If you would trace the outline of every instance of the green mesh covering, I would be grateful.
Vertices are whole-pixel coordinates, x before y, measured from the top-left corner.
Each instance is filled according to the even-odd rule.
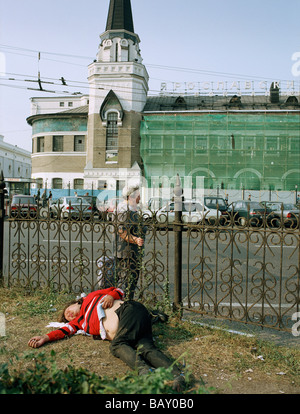
[[[144,115],[144,119],[141,124],[141,155],[144,165],[146,179],[151,183],[151,177],[174,177],[177,173],[182,177],[190,176],[195,189],[197,177],[204,177],[204,188],[221,188],[237,190],[243,188],[251,190],[294,190],[296,185],[300,186],[300,112],[261,112],[245,113],[238,111],[231,113],[206,113],[177,115],[179,114]]]

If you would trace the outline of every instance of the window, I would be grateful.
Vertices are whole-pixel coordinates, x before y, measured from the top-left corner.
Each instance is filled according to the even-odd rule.
[[[37,140],[37,152],[44,152],[44,137],[38,137]]]
[[[103,190],[107,188],[107,182],[103,180],[98,180],[98,190]]]
[[[277,138],[269,137],[266,138],[265,149],[268,151],[277,151],[278,149],[278,142]]]
[[[74,179],[74,189],[83,189],[84,187],[84,180],[82,179]]]
[[[43,178],[37,178],[36,181],[37,187],[38,189],[42,189],[43,187]]]
[[[75,136],[74,139],[74,151],[83,152],[85,151],[85,136]]]
[[[106,142],[106,161],[110,161],[117,162],[118,152],[118,115],[116,112],[112,112],[107,115],[107,121]]]
[[[158,136],[152,136],[148,137],[150,138],[149,146],[150,152],[152,154],[161,154],[163,146],[162,147],[163,140],[162,142],[162,137]]]
[[[68,102],[68,107],[73,107],[73,102]]]
[[[290,139],[290,151],[293,152],[298,155],[300,150],[300,139],[295,137],[291,138]]]
[[[207,137],[196,136],[195,139],[195,146],[196,152],[197,154],[207,152],[207,148],[208,144],[207,141]]]
[[[55,189],[62,189],[62,179],[60,178],[54,178],[52,182],[52,188]]]
[[[255,139],[250,137],[244,137],[243,142],[243,149],[246,150],[251,150],[255,148]]]
[[[53,152],[62,152],[63,150],[63,136],[53,136]]]
[[[179,153],[183,153],[183,152],[185,148],[185,137],[183,136],[175,136],[174,145],[175,143],[175,150]]]
[[[64,102],[60,102],[60,107],[64,107]]]

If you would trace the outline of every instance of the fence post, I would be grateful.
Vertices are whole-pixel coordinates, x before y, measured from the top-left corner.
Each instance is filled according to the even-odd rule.
[[[177,173],[176,184],[174,190],[174,200],[175,218],[173,227],[174,233],[174,291],[174,297],[173,310],[181,313],[182,309],[182,204],[183,190],[181,186],[180,179],[179,175]]]
[[[0,176],[0,286],[4,285],[3,284],[3,254],[4,248],[3,244],[4,240],[4,228],[5,208],[5,202],[4,198],[5,194],[5,183],[3,173],[3,171],[1,171]]]

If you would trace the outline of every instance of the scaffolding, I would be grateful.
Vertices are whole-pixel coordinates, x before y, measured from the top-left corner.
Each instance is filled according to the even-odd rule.
[[[279,110],[277,111],[264,111],[242,112],[244,111],[197,113],[178,113],[145,114],[141,126],[141,156],[144,164],[145,176],[150,185],[151,177],[168,177],[172,179],[177,173],[182,177],[190,177],[192,184],[194,188],[202,182],[205,189],[213,189],[217,188],[236,190],[244,189],[257,190],[293,191],[297,185],[300,189],[300,110],[290,111]]]

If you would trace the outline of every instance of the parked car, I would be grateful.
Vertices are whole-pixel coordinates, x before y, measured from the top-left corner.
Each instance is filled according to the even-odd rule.
[[[97,196],[84,195],[79,197],[87,201],[92,207],[92,211],[94,215],[98,215],[99,213],[98,204],[98,200]]]
[[[295,228],[299,226],[300,211],[295,204],[289,203],[263,201],[261,204],[266,207],[270,211],[269,215],[270,219],[274,226],[279,227],[282,222],[285,227]]]
[[[184,200],[182,203],[182,222],[192,224],[198,224],[204,221],[208,222],[210,218],[214,217],[210,210],[196,200]],[[173,200],[156,211],[152,210],[144,210],[143,213],[144,219],[150,221],[153,217],[156,218],[159,223],[169,224],[174,222],[175,218],[175,204]]]
[[[217,217],[220,221],[220,224],[223,225],[230,222],[227,209],[228,209],[228,205],[225,199],[221,197],[215,196],[205,196],[203,200],[203,203],[206,208],[209,209],[209,220],[210,224],[213,224]]]
[[[117,207],[120,202],[124,201],[124,198],[120,197],[122,198],[115,197],[105,201],[99,209],[102,210],[102,215],[105,219],[109,220],[113,220],[115,216],[115,212]]]
[[[92,213],[92,205],[85,200],[84,198],[80,197],[65,196],[60,198],[55,201],[53,201],[49,207],[50,209],[50,213],[51,217],[58,218],[67,218],[71,217],[77,219],[87,219],[91,217]]]
[[[28,218],[37,217],[38,206],[34,196],[26,195],[13,195],[10,207],[11,217],[26,217]]]
[[[228,207],[227,203],[224,198],[220,197],[209,196],[205,196],[203,200],[203,204],[208,208],[211,210],[218,210],[221,212],[226,212]]]
[[[248,201],[242,200],[234,202],[228,207],[228,213],[233,215],[234,220],[235,224],[244,226],[248,224],[251,226],[258,226],[262,224],[265,217],[267,217],[270,211],[264,207],[264,206],[257,202]]]

